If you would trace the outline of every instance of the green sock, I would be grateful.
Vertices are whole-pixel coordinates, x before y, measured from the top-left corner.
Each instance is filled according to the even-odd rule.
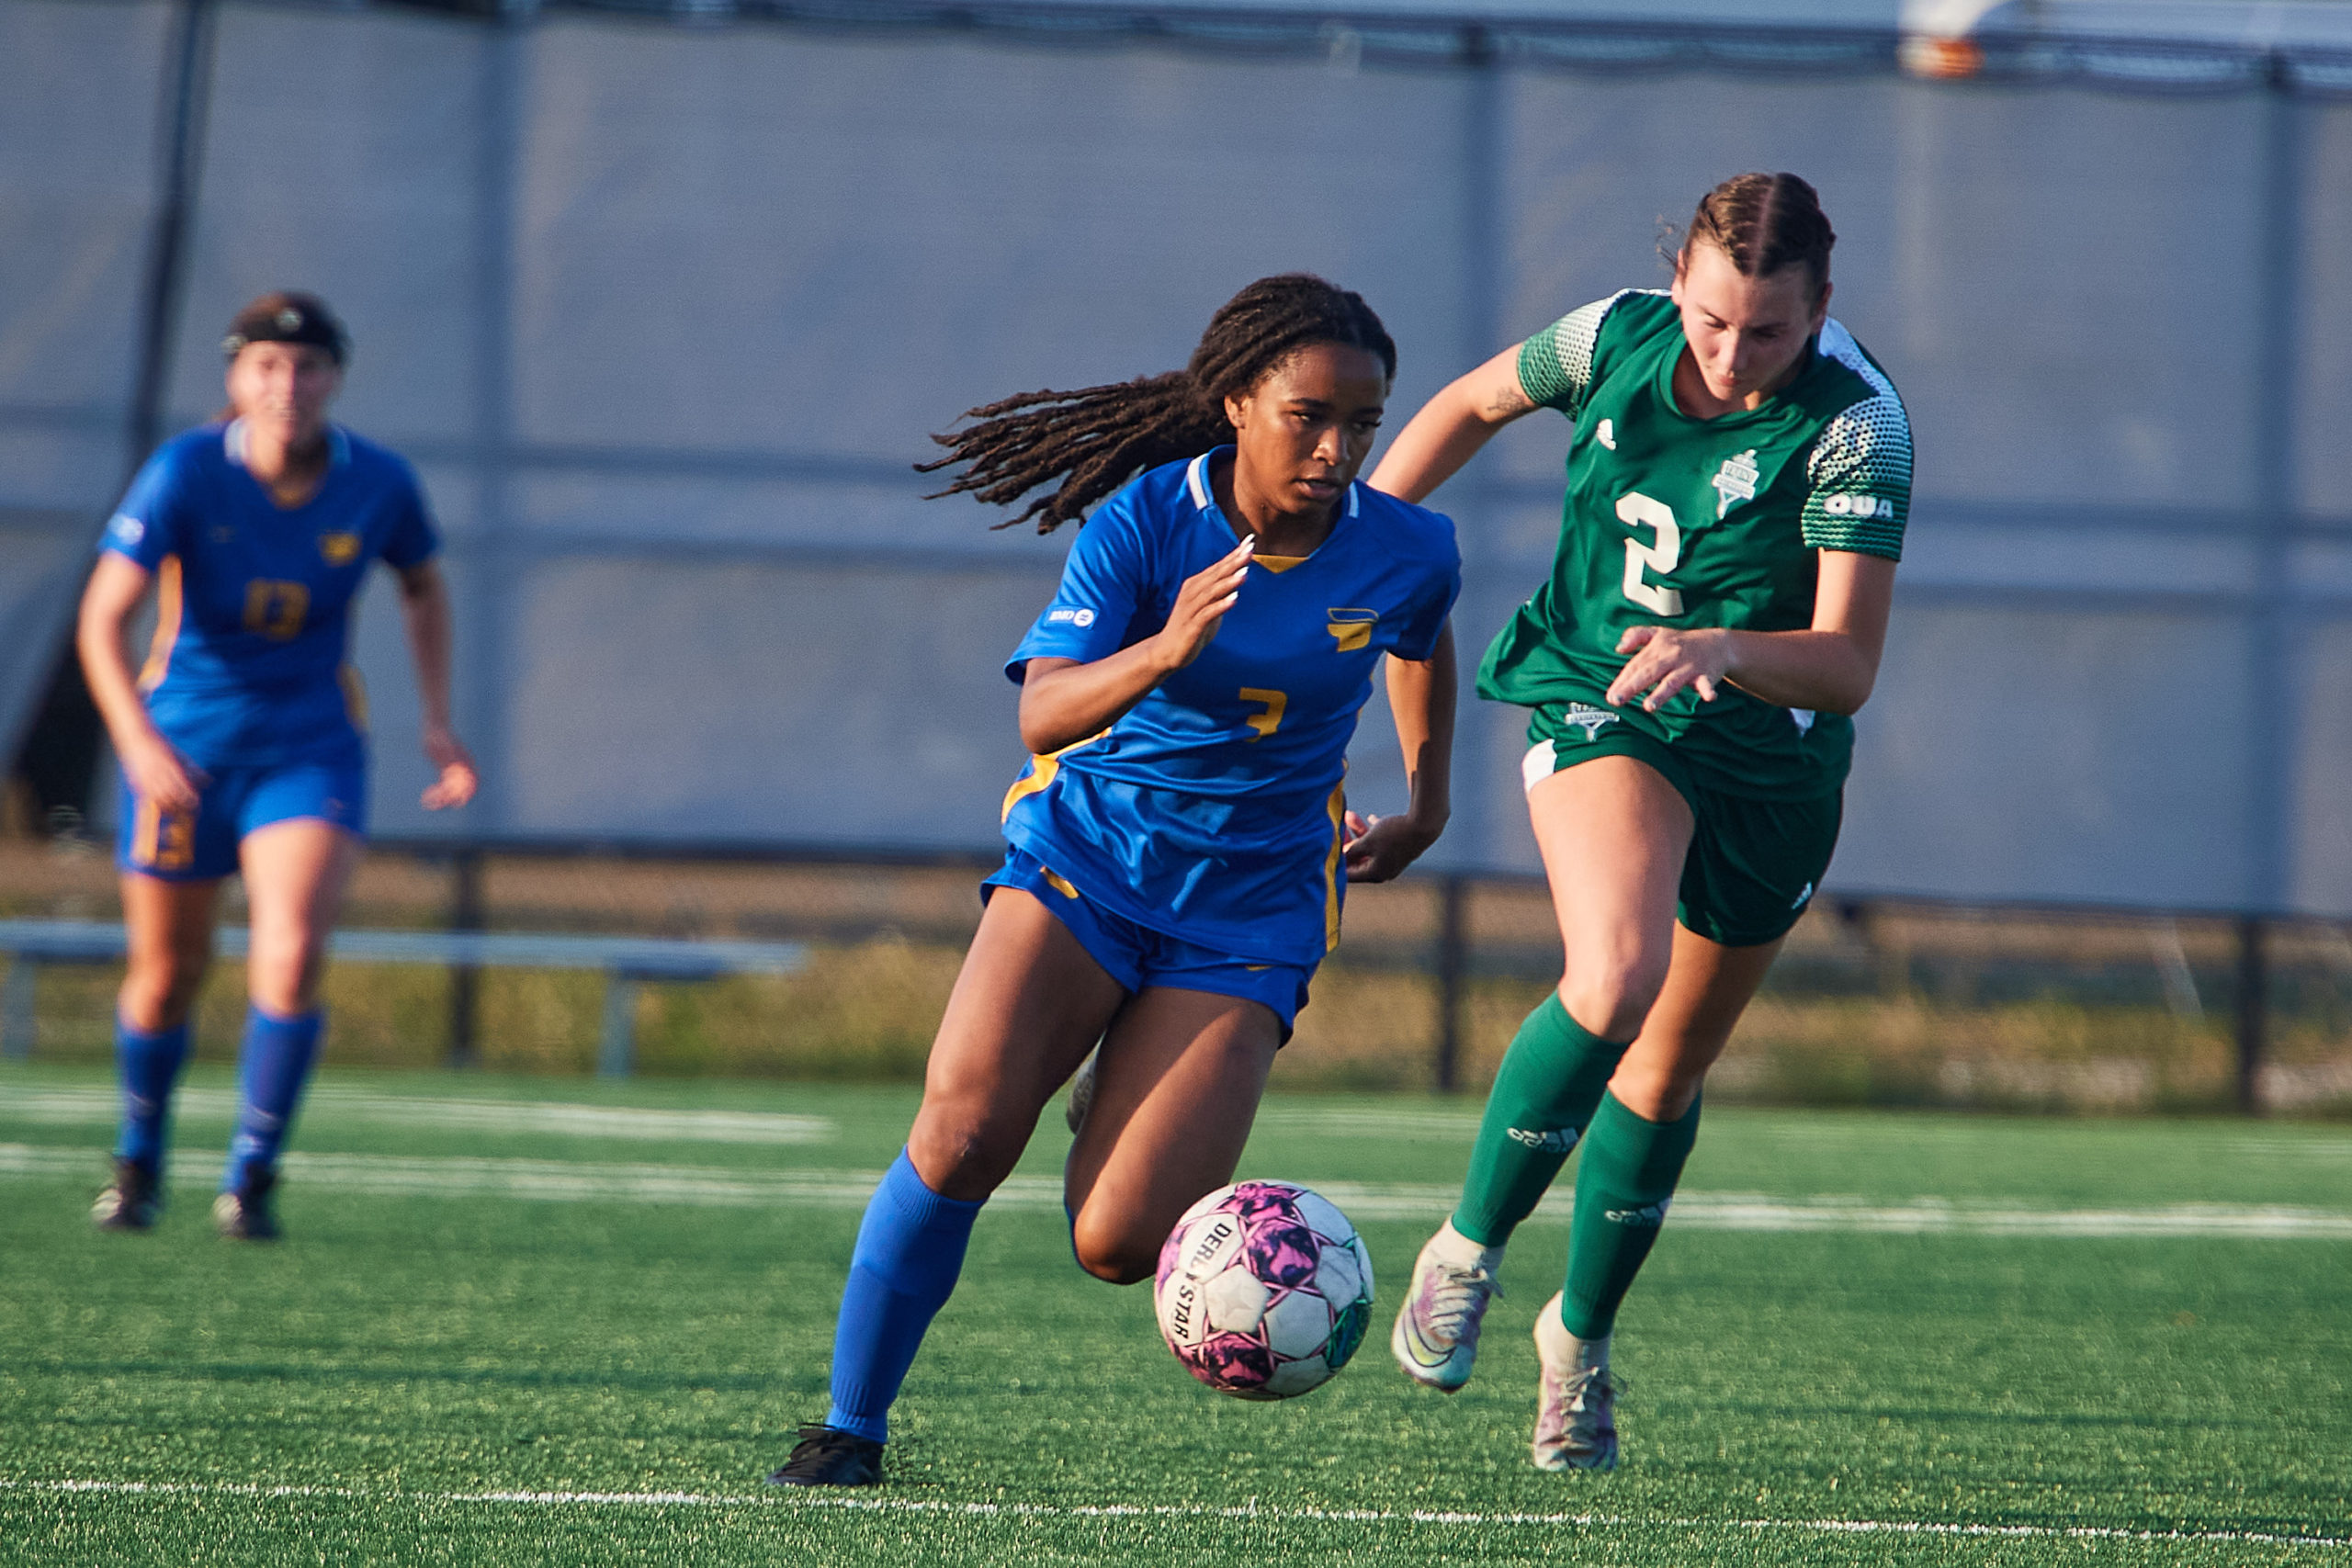
[[[1485,1247],[1500,1247],[1540,1201],[1584,1132],[1627,1045],[1602,1041],[1576,1022],[1554,992],[1527,1017],[1508,1051],[1487,1100],[1461,1201],[1452,1220],[1456,1232]]]
[[[1678,1121],[1661,1124],[1641,1119],[1612,1096],[1605,1096],[1591,1121],[1577,1185],[1568,1269],[1561,1308],[1562,1324],[1578,1339],[1594,1340],[1611,1334],[1619,1306],[1654,1244],[1697,1134],[1701,1108],[1696,1101]]]

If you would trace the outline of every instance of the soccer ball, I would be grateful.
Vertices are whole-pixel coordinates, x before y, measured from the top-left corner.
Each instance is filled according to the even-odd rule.
[[[1187,1210],[1161,1247],[1155,1297],[1159,1325],[1170,1349],[1196,1379],[1218,1391],[1250,1400],[1278,1400],[1304,1393],[1325,1382],[1355,1354],[1370,1322],[1374,1285],[1370,1256],[1351,1224],[1332,1203],[1302,1186],[1250,1180],[1213,1191]]]

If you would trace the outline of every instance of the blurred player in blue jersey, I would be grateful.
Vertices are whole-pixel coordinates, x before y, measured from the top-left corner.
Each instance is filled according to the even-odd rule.
[[[278,1234],[270,1203],[277,1156],[317,1051],[323,1019],[315,999],[327,940],[366,826],[368,785],[362,694],[346,659],[349,604],[378,558],[396,572],[424,709],[424,747],[439,777],[422,797],[429,808],[462,806],[475,792],[474,764],[449,730],[449,612],[432,527],[414,475],[400,457],[327,422],[347,353],[344,331],[322,301],[302,293],[270,293],[237,314],[225,343],[230,417],[167,442],[141,469],[108,525],[80,612],[78,651],[124,773],[125,795],[119,854],[130,960],[118,1007],[118,1050],[125,1109],[112,1180],[92,1211],[102,1229],[145,1230],[160,1213],[169,1097],[189,1047],[189,1011],[209,961],[220,879],[242,871],[250,910],[249,1010],[241,1055],[239,1115],[213,1217],[225,1236],[262,1241]],[[126,623],[153,584],[157,626],[144,671],[135,678],[125,649]]]
[[[1395,372],[1395,344],[1362,298],[1307,276],[1255,282],[1217,311],[1185,371],[1077,392],[1028,394],[973,411],[977,423],[943,441],[968,469],[950,487],[1001,504],[1058,479],[1021,515],[1048,530],[1102,502],[1070,551],[1059,590],[1006,666],[1021,687],[1020,732],[1035,756],[1005,796],[1006,863],[985,885],[986,910],[936,1036],[922,1103],[906,1146],[865,1211],[840,1314],[826,1423],[809,1427],[772,1482],[802,1485],[865,1485],[878,1481],[888,1411],[929,1324],[954,1287],[975,1216],[1023,1152],[1044,1105],[1101,1041],[1091,1096],[1067,1163],[1065,1196],[1078,1262],[1112,1283],[1150,1278],[1163,1240],[1188,1204],[1231,1179],[1272,1064],[1339,929],[1345,881],[1393,878],[1435,840],[1446,821],[1454,687],[1448,615],[1459,586],[1459,558],[1448,519],[1358,484]],[[1345,808],[1343,753],[1382,663],[1411,790],[1403,814],[1367,821]]]

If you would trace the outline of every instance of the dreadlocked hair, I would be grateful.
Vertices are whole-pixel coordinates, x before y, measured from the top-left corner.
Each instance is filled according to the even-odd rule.
[[[915,468],[925,473],[966,463],[967,470],[929,500],[967,491],[986,504],[1011,505],[1030,491],[1059,479],[1057,486],[993,528],[1010,527],[1035,517],[1041,535],[1075,519],[1143,469],[1196,456],[1236,438],[1223,410],[1227,398],[1245,394],[1290,354],[1315,344],[1333,343],[1374,354],[1392,380],[1397,361],[1395,344],[1363,298],[1306,273],[1260,278],[1217,310],[1183,370],[1073,391],[1044,390],[1016,395],[967,411],[967,427],[932,437],[950,453]]]

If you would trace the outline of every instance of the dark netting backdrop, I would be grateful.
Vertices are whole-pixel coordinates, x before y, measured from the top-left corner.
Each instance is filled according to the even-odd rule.
[[[1307,267],[1366,293],[1401,345],[1394,418],[1498,348],[1616,287],[1663,284],[1659,230],[1729,172],[1792,168],[1815,181],[1839,231],[1835,310],[1894,376],[1916,423],[1918,484],[1890,652],[1861,736],[1834,886],[1849,892],[2352,914],[2352,64],[2335,59],[1989,39],[1964,80],[1928,79],[1894,36],[1175,15],[1117,7],[747,6],[722,17],[568,7],[493,18],[388,8],[224,4],[197,30],[191,220],[172,285],[164,428],[200,421],[219,404],[220,324],[264,287],[315,288],[346,316],[357,346],[342,418],[414,458],[445,528],[460,605],[461,726],[486,765],[469,829],[486,838],[849,848],[985,849],[1020,753],[1001,660],[1048,593],[1068,538],[989,532],[984,508],[919,500],[928,435],[981,400],[1175,367],[1218,302],[1258,274]],[[126,462],[177,39],[171,7],[102,0],[12,0],[0,24],[0,733],[17,733]],[[1471,656],[1544,571],[1556,523],[1565,423],[1532,417],[1438,501],[1460,521],[1468,580],[1456,626]],[[1468,872],[1534,869],[1519,790],[1520,715],[1466,705],[1457,817],[1433,863]],[[389,839],[448,831],[413,806],[424,775],[392,593],[379,582],[363,611],[357,650],[375,698],[378,828]],[[1374,812],[1402,806],[1394,745],[1376,702],[1354,752],[1351,798]]]

